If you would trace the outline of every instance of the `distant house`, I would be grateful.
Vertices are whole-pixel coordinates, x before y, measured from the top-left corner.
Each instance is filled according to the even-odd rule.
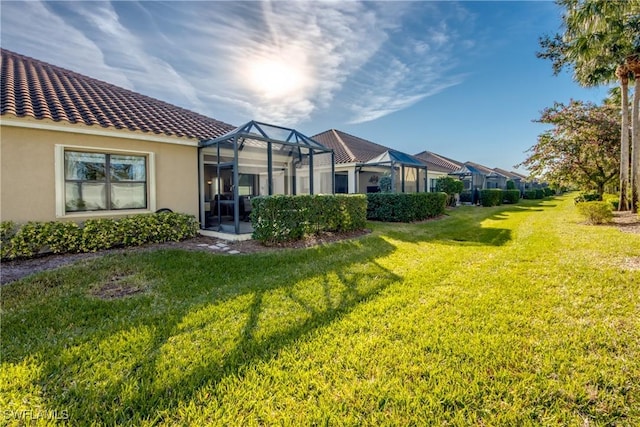
[[[430,192],[436,192],[436,180],[441,177],[445,177],[453,172],[457,171],[462,167],[462,163],[456,161],[429,151],[424,151],[414,156],[423,161],[427,165],[428,171],[428,184]]]
[[[240,128],[138,93],[15,53],[1,49],[1,110],[0,121],[1,193],[0,218],[17,222],[63,220],[82,221],[88,218],[119,216],[153,212],[162,208],[194,215],[200,219],[203,228],[240,233],[242,196],[323,192],[333,192],[332,151],[294,130],[251,121]],[[231,229],[223,230],[223,220],[232,224]],[[318,172],[324,170],[324,181]]]
[[[507,177],[507,180],[513,181],[516,189],[518,189],[522,192],[526,189],[527,181],[527,177],[523,175],[513,171],[508,171],[500,168],[496,168],[493,170]]]
[[[421,160],[413,156],[353,135],[335,129],[331,129],[311,137],[324,146],[333,149],[335,156],[335,193],[365,193],[381,191],[381,179],[386,176],[391,178],[391,192],[428,192],[427,183],[428,166]]]

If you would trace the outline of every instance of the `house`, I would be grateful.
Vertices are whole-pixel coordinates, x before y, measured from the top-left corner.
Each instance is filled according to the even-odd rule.
[[[427,165],[428,171],[428,181],[429,191],[434,192],[436,191],[436,180],[441,177],[445,177],[454,172],[459,170],[462,166],[462,163],[456,161],[429,151],[423,151],[423,152],[416,154],[415,157],[423,161]]]
[[[509,171],[499,168],[493,168],[494,171],[503,175],[507,177],[507,180],[511,180],[514,184],[516,189],[519,189],[522,193],[526,189],[527,181],[527,177],[523,175],[513,171]]]
[[[336,129],[331,129],[311,137],[324,146],[333,150],[335,154],[335,193],[367,193],[381,191],[381,185],[385,177],[390,177],[390,190],[394,192],[421,192],[428,191],[426,184],[428,167],[424,162],[410,155]]]
[[[1,182],[0,219],[19,222],[63,220],[82,221],[89,218],[110,217],[153,212],[162,208],[194,215],[200,219],[202,227],[222,231],[221,211],[234,226],[232,231],[239,233],[241,195],[313,193],[317,174],[312,164],[330,167],[332,152],[291,129],[250,122],[240,128],[132,91],[3,49],[1,53],[0,176]],[[215,224],[207,223],[217,212],[219,221]],[[301,168],[294,183],[293,167]],[[325,182],[323,191],[331,192],[333,187]]]

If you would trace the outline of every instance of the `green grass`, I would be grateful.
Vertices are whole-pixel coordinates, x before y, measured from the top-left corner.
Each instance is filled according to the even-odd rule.
[[[611,226],[584,226],[570,196],[490,208],[461,207],[443,219],[419,224],[371,224],[374,233],[361,239],[308,249],[235,256],[177,251],[114,255],[34,276],[2,288],[2,354],[0,378],[0,422],[19,425],[39,410],[41,424],[53,423],[53,415],[64,415],[72,425],[311,425],[640,425],[640,272],[625,268],[625,260],[640,256],[640,235],[625,234]],[[132,286],[138,293],[116,299],[99,299],[95,291],[114,280],[120,286]]]

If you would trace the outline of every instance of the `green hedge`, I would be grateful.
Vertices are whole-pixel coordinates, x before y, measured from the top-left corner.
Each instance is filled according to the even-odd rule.
[[[509,204],[515,204],[519,202],[521,194],[520,195],[520,190],[514,189],[516,190],[505,190],[503,193],[503,202]]]
[[[444,193],[367,193],[367,199],[368,203],[367,210],[367,219],[388,222],[410,222],[429,218],[444,214],[447,195]]]
[[[544,196],[547,197],[555,196],[556,194],[556,193],[552,188],[548,187],[544,187],[543,189],[544,193]]]
[[[283,242],[302,239],[307,235],[316,234],[327,231],[350,231],[364,229],[366,225],[366,210],[367,200],[365,195],[299,195],[293,196],[277,195],[275,196],[263,196],[252,198],[252,211],[250,217],[254,231],[253,238],[267,245]]]
[[[602,201],[602,199],[601,195],[597,193],[583,192],[578,195],[578,196],[574,198],[574,203],[576,204],[585,202],[596,201]]]
[[[200,228],[195,216],[176,213],[159,213],[138,215],[119,219],[90,219],[81,224],[70,222],[29,222],[19,225],[9,221],[2,222],[0,228],[1,245],[0,254],[3,260],[32,257],[44,253],[64,253],[91,252],[118,247],[122,247],[181,240],[195,236]]]
[[[503,190],[499,189],[484,189],[480,191],[480,204],[485,207],[497,206],[502,204],[503,198]]]

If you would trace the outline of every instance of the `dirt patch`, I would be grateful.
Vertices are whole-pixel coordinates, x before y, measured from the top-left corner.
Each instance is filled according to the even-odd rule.
[[[107,254],[131,252],[152,251],[162,249],[178,249],[194,251],[205,251],[212,252],[214,247],[222,242],[227,246],[225,252],[219,250],[218,253],[252,253],[281,250],[291,248],[305,248],[358,237],[370,233],[370,230],[361,230],[356,232],[340,233],[325,233],[319,236],[299,241],[267,247],[256,241],[252,240],[236,242],[226,241],[217,238],[201,236],[179,242],[171,242],[134,247],[101,251],[93,253],[46,255],[32,259],[24,260],[5,261],[0,264],[0,284],[9,283],[35,273],[53,269],[85,260],[103,256]],[[117,293],[117,289],[112,291]]]
[[[640,257],[630,257],[623,259],[620,264],[621,268],[628,270],[635,271],[640,270]]]
[[[621,212],[616,211],[614,214],[613,222],[621,231],[629,233],[640,233],[640,218],[638,214],[635,214],[629,211]]]
[[[94,287],[90,293],[93,296],[105,300],[112,300],[126,297],[142,293],[146,290],[147,286],[137,275],[134,274],[130,275],[115,275],[109,278],[106,282]]]

